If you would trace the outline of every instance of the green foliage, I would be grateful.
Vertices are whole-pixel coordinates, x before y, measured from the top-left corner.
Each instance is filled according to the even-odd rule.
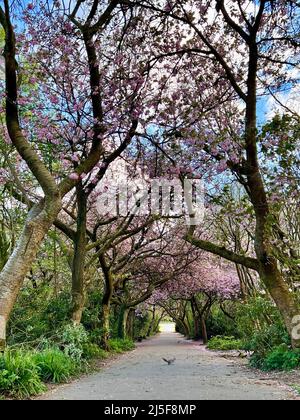
[[[69,294],[62,292],[57,295],[59,296],[54,296],[52,287],[47,284],[42,285],[35,289],[29,285],[23,288],[11,316],[8,327],[8,343],[10,346],[22,343],[38,344],[42,340],[52,338],[62,325],[69,321],[70,299]]]
[[[73,375],[78,371],[78,364],[71,358],[61,351],[57,349],[50,348],[48,349],[34,354],[32,358],[35,364],[38,368],[40,377],[44,382],[48,382],[57,383],[65,382]]]
[[[299,353],[289,350],[290,342],[290,338],[279,312],[271,300],[264,297],[257,297],[252,299],[247,304],[240,304],[237,313],[237,318],[238,330],[245,344],[245,349],[253,352],[250,362],[252,366],[265,370],[289,370],[299,366]]]
[[[88,334],[82,325],[73,325],[69,324],[63,328],[61,345],[64,350],[65,354],[69,356],[73,359],[79,361],[82,359],[84,351],[84,345],[88,343],[89,339]]]
[[[107,359],[105,358],[109,357],[109,353],[99,347],[97,344],[93,343],[86,343],[82,345],[83,351],[83,358],[87,359],[91,359],[95,358],[100,359]]]
[[[259,355],[260,354],[255,354],[251,360],[251,365],[259,368],[265,371],[279,370],[288,371],[295,369],[300,367],[300,350],[291,350],[287,345],[283,344],[269,351],[264,358]]]
[[[135,348],[135,345],[133,341],[129,339],[110,339],[108,343],[110,350],[115,353],[121,353],[132,350]]]
[[[300,394],[300,386],[296,384],[293,384],[292,386],[298,394],[299,396]]]
[[[240,337],[240,334],[237,328],[236,320],[231,319],[223,313],[218,304],[212,307],[211,311],[206,323],[208,336],[212,337],[220,335],[223,336],[229,336]],[[236,303],[226,304],[226,311],[235,317],[236,307]]]
[[[217,336],[210,339],[207,346],[210,350],[222,350],[226,351],[231,350],[240,350],[244,348],[244,344],[243,344],[242,340],[239,340],[234,337],[222,336]]]
[[[101,346],[101,342],[102,334],[103,332],[101,328],[96,328],[88,332],[89,336],[89,340],[90,342],[95,344],[99,346],[99,347]]]
[[[212,338],[208,344],[208,348],[214,350],[239,350],[243,349],[253,352],[250,362],[252,366],[265,370],[290,370],[300,366],[300,352],[290,350],[290,338],[284,324],[281,316],[278,310],[271,300],[262,296],[258,296],[245,303],[237,303],[234,315],[237,324],[226,326],[226,318],[214,307],[208,325],[209,331],[233,331],[233,334],[224,335],[224,333]],[[227,323],[231,324],[228,319]]]
[[[262,358],[275,347],[283,344],[290,345],[290,339],[280,314],[278,310],[270,300],[262,297],[258,297],[250,300],[248,303],[240,304],[237,313],[237,326],[240,336],[245,342],[245,347],[247,350],[255,352],[260,358]]]
[[[3,393],[7,393],[12,396],[20,398],[24,398],[39,394],[46,389],[41,380],[39,370],[31,354],[20,351],[6,351],[0,358],[0,391]]]
[[[146,337],[152,321],[152,315],[148,312],[150,311],[141,311],[134,319],[134,332],[135,338],[141,337],[145,338]]]
[[[103,297],[103,293],[97,290],[95,291],[90,291],[87,302],[86,303],[86,307],[83,313],[81,321],[87,331],[91,332],[99,328],[99,314],[101,314],[101,305]]]
[[[267,326],[265,326],[256,331],[253,331],[253,334],[247,340],[245,344],[246,350],[253,351],[258,355],[263,356],[267,353],[273,348],[282,344],[289,345],[290,343],[290,338],[284,326],[281,323],[277,324],[278,323]]]

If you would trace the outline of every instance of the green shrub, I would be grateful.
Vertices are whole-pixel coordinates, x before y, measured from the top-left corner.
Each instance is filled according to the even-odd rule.
[[[87,298],[86,306],[84,312],[83,310],[82,318],[81,322],[85,329],[90,332],[96,330],[99,326],[99,315],[102,311],[102,307],[103,293],[98,290],[94,291],[89,291]]]
[[[78,369],[78,364],[64,353],[57,349],[48,349],[33,355],[33,360],[38,368],[40,377],[44,382],[48,382],[57,383],[66,382]]]
[[[290,345],[290,339],[280,314],[273,302],[263,296],[250,299],[247,303],[240,304],[237,313],[236,318],[239,334],[244,341],[246,350],[255,352],[257,358],[264,359],[267,353],[271,351],[274,347],[278,347],[282,344]]]
[[[135,338],[142,337],[146,337],[151,325],[152,321],[152,315],[149,311],[143,310],[136,310],[134,320],[134,336]]]
[[[295,369],[300,367],[300,350],[291,350],[287,345],[283,344],[268,352],[266,356],[262,357],[256,353],[251,360],[251,365],[259,368],[265,371],[279,370],[288,371]]]
[[[121,353],[132,350],[135,348],[135,345],[133,341],[129,339],[110,339],[108,343],[110,350],[115,353]]]
[[[256,353],[259,357],[264,358],[268,352],[270,352],[274,348],[279,346],[283,344],[288,345],[290,344],[290,338],[285,327],[281,324],[276,323],[271,325],[266,325],[255,331],[254,330],[252,334],[249,338],[245,340],[245,346],[246,350],[252,351]]]
[[[237,328],[236,320],[231,319],[223,313],[218,304],[215,304],[211,309],[210,313],[206,322],[207,332],[209,337],[222,336],[229,336],[240,337],[240,334]],[[225,308],[228,313],[235,317],[236,313],[237,306],[236,302],[227,302],[223,304]]]
[[[0,390],[2,393],[6,393],[19,398],[24,398],[36,395],[46,390],[45,386],[42,382],[39,375],[40,373],[38,368],[31,354],[20,351],[6,351],[0,358]]]
[[[93,343],[99,346],[99,347],[101,346],[101,342],[103,334],[103,330],[100,328],[96,328],[88,332],[89,338],[89,342]]]
[[[243,344],[242,340],[239,340],[234,337],[218,336],[211,338],[208,343],[207,347],[212,350],[222,350],[226,351],[231,350],[240,350],[244,348],[244,344]]]
[[[104,359],[108,357],[109,355],[109,353],[99,347],[97,344],[93,343],[87,343],[83,345],[83,357],[86,359],[91,359],[95,358],[100,359]]]
[[[78,361],[78,362],[82,359],[83,355],[83,346],[88,343],[89,339],[88,334],[85,329],[82,325],[74,325],[68,324],[63,330],[62,335],[62,339],[60,345],[64,350],[65,354]]]
[[[60,293],[57,297],[53,297],[53,291],[49,285],[40,285],[39,289],[34,289],[28,286],[23,288],[14,309],[8,324],[8,345],[14,345],[20,343],[28,343],[32,344],[36,341],[38,344],[42,337],[52,337],[62,324],[67,323],[69,319],[69,314],[70,300],[69,293],[65,292]]]

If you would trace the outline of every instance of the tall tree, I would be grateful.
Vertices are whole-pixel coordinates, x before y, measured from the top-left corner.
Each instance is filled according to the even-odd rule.
[[[253,206],[256,224],[255,231],[255,258],[244,255],[197,237],[195,225],[191,227],[185,239],[197,247],[258,272],[262,281],[280,310],[295,347],[300,347],[300,341],[293,336],[293,323],[299,313],[299,304],[279,268],[272,241],[272,232],[278,230],[278,225],[274,221],[261,168],[260,153],[258,145],[257,103],[261,93],[274,94],[283,86],[294,81],[289,69],[297,67],[299,50],[299,5],[294,2],[273,1],[263,0],[250,2],[242,0],[227,2],[223,0],[194,2],[181,0],[176,2],[166,1],[163,6],[151,1],[141,1],[137,3],[157,16],[166,32],[171,31],[171,41],[161,49],[161,59],[172,56],[182,57],[193,56],[195,61],[190,65],[193,77],[199,79],[199,72],[204,94],[207,90],[205,86],[213,87],[206,75],[218,75],[218,80],[224,86],[229,86],[234,95],[235,107],[242,103],[243,111],[222,115],[222,110],[215,110],[215,124],[197,129],[197,122],[191,124],[191,118],[180,115],[173,125],[177,138],[191,142],[190,137],[204,154],[208,153],[217,170],[222,171],[229,169],[245,190]],[[182,95],[179,93],[180,100],[177,104],[183,110],[187,101],[182,106]],[[176,109],[176,98],[174,95],[172,107]],[[167,118],[166,128],[170,126],[171,118]],[[178,130],[178,120],[181,121],[182,131]],[[208,160],[201,159],[206,169]],[[203,122],[203,118],[198,119],[198,127]],[[215,131],[219,131],[219,141],[215,136]],[[236,129],[232,130],[234,122],[236,120]],[[172,21],[176,30],[169,26]],[[290,58],[285,58],[288,49]],[[242,122],[234,116],[242,117]],[[204,138],[196,140],[200,134]],[[198,62],[198,74],[195,70]],[[211,72],[207,73],[207,65]],[[188,127],[193,127],[194,133]],[[194,106],[197,110],[197,101]],[[178,40],[176,45],[174,38]]]

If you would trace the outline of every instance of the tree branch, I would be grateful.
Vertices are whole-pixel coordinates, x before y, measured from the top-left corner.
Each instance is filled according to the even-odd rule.
[[[224,0],[217,0],[217,10],[220,10],[222,13],[226,23],[235,31],[248,43],[250,39],[249,35],[230,17],[226,9],[224,2]]]
[[[211,242],[195,238],[189,233],[185,236],[185,240],[190,243],[196,247],[212,254],[217,255],[227,260],[254,270],[259,272],[259,263],[257,259],[237,254],[234,252],[229,250],[224,247],[221,247],[212,243]]]
[[[12,142],[20,155],[24,160],[42,188],[45,196],[53,196],[58,194],[57,186],[53,177],[23,134],[22,130],[20,126],[18,107],[18,95],[17,72],[15,37],[13,26],[10,20],[9,4],[8,0],[4,0],[5,6],[5,14],[2,8],[0,10],[0,21],[5,31],[5,47],[4,51],[6,80],[6,122],[9,135]]]

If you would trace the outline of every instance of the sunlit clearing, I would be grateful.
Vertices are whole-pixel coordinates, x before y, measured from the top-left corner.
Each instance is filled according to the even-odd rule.
[[[161,322],[159,326],[159,331],[161,332],[165,332],[172,333],[176,332],[175,327],[175,323],[169,322]]]

